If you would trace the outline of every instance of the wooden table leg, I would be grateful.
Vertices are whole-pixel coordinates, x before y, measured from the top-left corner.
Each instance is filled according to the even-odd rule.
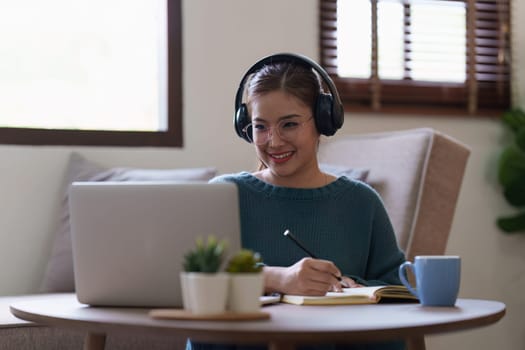
[[[422,336],[420,337],[412,337],[407,339],[407,350],[424,350],[426,349],[424,337]]]
[[[84,343],[83,350],[104,350],[105,346],[106,336],[106,334],[102,333],[88,333],[84,341]]]
[[[271,342],[269,345],[268,350],[295,350],[295,346],[293,343],[283,342]]]

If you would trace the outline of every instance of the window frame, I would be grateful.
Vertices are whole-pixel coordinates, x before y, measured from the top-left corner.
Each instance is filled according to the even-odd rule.
[[[33,145],[68,145],[91,146],[130,146],[139,147],[143,146],[166,147],[183,147],[182,118],[182,30],[181,0],[167,0],[167,53],[168,57],[167,82],[168,89],[167,94],[167,131],[120,131],[98,130],[79,130],[0,127],[0,144]]]
[[[493,45],[485,47],[488,38],[484,37],[484,17],[479,18],[475,16],[486,16],[488,0],[457,0],[465,3],[467,7],[476,7],[475,14],[467,9],[467,49],[466,60],[467,80],[463,83],[422,82],[409,79],[397,80],[380,79],[377,74],[378,68],[374,59],[377,55],[377,36],[373,40],[371,56],[371,77],[367,79],[340,77],[337,73],[337,0],[319,0],[319,39],[321,63],[335,82],[346,111],[382,113],[396,113],[469,116],[476,115],[499,116],[511,106],[510,28],[510,7],[509,0],[500,0],[507,11],[507,15],[499,19],[498,25],[507,26],[507,32],[502,35],[498,44],[505,56],[503,64],[486,64],[480,60],[486,57],[484,52],[477,52],[471,48],[494,50]],[[372,5],[372,37],[377,34],[377,0],[370,0]],[[495,82],[485,82],[484,69],[491,68],[490,74],[500,74]],[[410,49],[408,25],[405,20],[404,28],[405,34],[405,58]],[[475,66],[477,71],[472,70],[469,62],[473,62],[472,58],[476,59]],[[405,16],[408,10],[407,2],[405,2]]]

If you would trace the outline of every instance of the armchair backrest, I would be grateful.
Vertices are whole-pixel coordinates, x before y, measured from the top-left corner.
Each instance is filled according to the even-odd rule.
[[[405,253],[407,259],[412,260],[415,255],[444,255],[451,227],[465,169],[470,152],[469,148],[460,142],[433,129],[422,128],[401,131],[355,135],[336,138],[321,143],[319,153],[320,162],[335,165],[369,170],[367,182],[380,193],[391,219],[400,247]]]

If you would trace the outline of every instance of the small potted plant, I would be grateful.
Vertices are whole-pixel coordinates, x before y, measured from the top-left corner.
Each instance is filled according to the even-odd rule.
[[[202,238],[197,238],[195,248],[185,254],[183,265],[184,272],[180,273],[183,303],[185,309],[196,314],[212,314],[225,312],[228,293],[228,274],[219,272],[224,260],[227,245],[225,241],[219,241],[213,236],[209,236],[205,242]]]
[[[245,312],[257,312],[260,307],[259,297],[263,294],[264,282],[262,271],[262,260],[260,254],[247,249],[242,249],[230,258],[227,264],[226,271],[230,276],[230,287],[227,307],[229,311],[242,313]]]

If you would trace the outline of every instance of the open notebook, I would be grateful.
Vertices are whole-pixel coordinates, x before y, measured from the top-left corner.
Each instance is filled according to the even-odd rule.
[[[281,301],[285,303],[300,305],[331,305],[354,304],[371,304],[378,303],[382,301],[417,301],[418,299],[408,291],[407,287],[400,285],[391,285],[389,286],[379,286],[355,288],[344,288],[342,292],[329,292],[324,296],[283,295]]]

